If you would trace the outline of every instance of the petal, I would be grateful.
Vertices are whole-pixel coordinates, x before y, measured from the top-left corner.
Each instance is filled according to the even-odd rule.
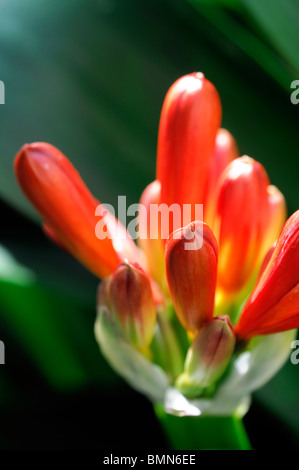
[[[249,279],[254,271],[261,252],[261,247],[268,220],[268,202],[267,187],[269,183],[267,175],[262,165],[248,157],[242,157],[234,160],[227,168],[222,175],[217,199],[216,232],[219,242],[219,255],[218,278],[219,285],[224,291],[233,293],[241,289]]]
[[[98,220],[95,216],[96,209],[99,205],[97,214],[103,219],[106,211],[91,194],[83,182],[79,174],[63,154],[55,147],[46,143],[25,144],[15,158],[15,172],[19,183],[25,194],[40,214],[46,227],[46,231],[92,272],[100,277],[109,276],[117,267],[120,261],[131,249],[117,252],[114,247],[115,241],[107,236],[100,240],[96,237],[95,228]],[[107,223],[111,224],[112,215],[110,213]],[[108,235],[106,220],[104,224]],[[129,245],[134,244],[131,239]]]
[[[213,316],[215,290],[217,271],[217,242],[210,228],[204,223],[198,222],[194,222],[185,227],[174,232],[168,240],[166,244],[166,268],[168,283],[171,295],[178,317],[185,328],[195,333]]]
[[[264,257],[262,262],[261,265],[259,272],[258,271],[257,281],[259,280],[267,267],[272,257],[274,250],[275,250],[276,242],[270,247],[270,248]]]
[[[159,128],[157,162],[157,178],[161,183],[161,201],[169,206],[176,202],[182,208],[184,204],[192,204],[192,214],[191,221],[196,219],[194,205],[203,203],[206,181],[215,142],[216,134],[220,126],[221,116],[221,103],[215,87],[200,73],[194,73],[182,77],[173,84],[166,95],[162,110]],[[174,225],[172,229],[178,229],[179,226]]]
[[[263,316],[260,320],[256,327],[255,332],[251,332],[251,336],[260,335],[271,334],[285,331],[299,327],[299,282],[292,290],[282,297],[280,301],[267,312]],[[287,313],[287,315],[282,315],[282,312]],[[281,320],[279,321],[279,317]]]
[[[299,328],[299,235],[299,210],[288,219],[277,242],[275,249],[267,266],[257,283],[251,296],[248,300],[244,308],[240,318],[235,328],[236,333],[239,338],[249,338],[255,335],[278,332],[287,329]]]

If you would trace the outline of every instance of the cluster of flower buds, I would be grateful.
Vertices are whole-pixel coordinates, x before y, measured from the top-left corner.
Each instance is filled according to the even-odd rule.
[[[107,210],[99,209],[99,202],[92,196],[71,164],[61,152],[47,143],[25,144],[15,159],[15,170],[20,186],[41,215],[46,233],[56,242],[65,248],[103,281],[99,290],[96,335],[103,352],[112,366],[134,386],[155,400],[166,400],[168,409],[192,414],[194,402],[200,413],[232,413],[240,404],[243,398],[270,378],[282,365],[289,353],[290,340],[294,335],[293,329],[299,327],[299,210],[286,221],[286,205],[282,193],[271,184],[263,166],[248,156],[239,156],[237,145],[232,135],[220,127],[222,110],[217,90],[201,73],[194,73],[178,79],[168,91],[162,110],[158,136],[157,177],[143,192],[140,202],[148,210],[152,204],[177,205],[183,210],[186,205],[190,206],[191,221],[183,226],[174,217],[150,227],[149,211],[139,213],[139,224],[144,233],[137,246],[126,231]],[[109,236],[99,240],[95,235],[96,215],[101,218]],[[203,204],[203,219],[196,218],[197,204]],[[171,232],[166,241],[161,235],[166,223]],[[169,406],[169,396],[175,397]]]

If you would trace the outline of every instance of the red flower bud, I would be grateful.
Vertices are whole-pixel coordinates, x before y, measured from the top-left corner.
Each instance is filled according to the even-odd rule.
[[[221,116],[221,104],[216,88],[200,73],[195,73],[181,77],[175,82],[168,91],[163,105],[159,127],[157,161],[157,178],[161,183],[161,202],[170,206],[175,202],[183,208],[183,204],[192,204],[192,220],[196,219],[194,204],[202,204],[204,200],[204,193],[210,162],[214,148],[216,134],[220,126]],[[174,225],[173,230],[180,228]]]
[[[174,232],[168,240],[166,244],[166,269],[169,288],[172,299],[178,316],[182,324],[191,332],[196,333],[202,326],[202,325],[213,317],[214,300],[217,271],[217,242],[211,230],[205,223],[198,222],[194,222]]]
[[[161,186],[160,182],[154,181],[146,187],[142,194],[140,201],[140,208],[138,217],[140,238],[138,240],[138,244],[145,254],[147,259],[147,263],[149,271],[153,278],[163,289],[165,292],[166,286],[165,262],[164,255],[164,247],[159,235],[159,219],[151,216],[151,205],[155,204],[160,205]]]
[[[184,372],[179,378],[176,385],[186,394],[197,394],[202,390],[216,383],[221,378],[227,367],[234,350],[236,339],[228,316],[220,316],[213,319],[200,329],[193,342],[188,352],[186,360]]]
[[[269,183],[267,175],[262,165],[248,157],[242,157],[234,160],[222,174],[217,201],[216,233],[219,241],[219,254],[218,277],[219,286],[226,292],[235,292],[243,287],[255,270],[257,262],[260,256],[262,244],[268,221],[268,197],[267,188]]]
[[[211,228],[213,225],[215,215],[216,197],[217,192],[216,190],[222,173],[232,160],[236,159],[239,155],[238,147],[234,138],[228,130],[224,129],[219,129],[216,138],[214,150],[210,163],[205,194],[204,216],[204,220]]]
[[[267,189],[268,197],[268,203],[269,211],[267,227],[266,226],[263,242],[262,253],[262,258],[268,251],[273,244],[273,243],[277,241],[283,226],[286,221],[287,215],[287,211],[285,199],[283,195],[278,188],[270,184]]]
[[[279,332],[299,327],[299,211],[297,211],[286,222],[277,243],[271,258],[262,274],[258,280],[252,294],[245,305],[240,318],[235,328],[235,332],[240,339],[249,338],[253,336]]]
[[[24,145],[16,157],[15,162],[15,172],[20,185],[25,194],[35,207],[43,219],[45,230],[50,237],[65,248],[93,273],[100,277],[107,277],[115,270],[121,260],[125,257],[138,259],[138,249],[129,235],[116,244],[115,234],[109,231],[116,227],[119,222],[93,197],[72,165],[58,149],[48,143],[34,143]],[[96,237],[95,230],[97,220],[95,214],[97,206],[97,215],[101,216],[110,235],[100,240]],[[122,227],[124,233],[126,228]]]
[[[156,320],[156,311],[153,296],[149,279],[139,266],[126,263],[122,263],[117,269],[107,284],[107,292],[104,296],[100,289],[100,296],[101,302],[108,302],[107,306],[117,324],[118,324],[122,332],[129,342],[141,349],[149,345],[153,337]]]

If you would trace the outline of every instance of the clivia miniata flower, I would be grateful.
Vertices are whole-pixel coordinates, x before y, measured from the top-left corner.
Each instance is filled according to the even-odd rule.
[[[114,368],[134,386],[155,401],[165,401],[168,410],[187,415],[197,409],[199,414],[229,414],[246,412],[244,398],[270,378],[281,366],[287,357],[293,332],[282,333],[299,327],[299,210],[286,221],[286,208],[283,195],[270,181],[262,165],[248,156],[240,156],[234,137],[226,130],[221,128],[221,104],[216,88],[200,73],[194,73],[178,79],[168,91],[162,109],[158,139],[156,180],[147,187],[141,196],[139,216],[140,236],[137,246],[123,226],[92,196],[71,164],[59,150],[46,143],[27,144],[19,152],[15,161],[15,172],[21,188],[40,214],[47,234],[66,249],[103,281],[99,291],[95,333],[103,353]],[[152,204],[178,205],[182,209],[189,204],[191,220],[183,226],[173,218],[167,221],[170,231],[167,241],[161,238],[166,221],[151,225],[149,210]],[[108,236],[98,240],[94,231],[99,217]],[[203,219],[194,218],[196,204],[203,204]],[[265,354],[265,348],[273,350],[273,355]]]

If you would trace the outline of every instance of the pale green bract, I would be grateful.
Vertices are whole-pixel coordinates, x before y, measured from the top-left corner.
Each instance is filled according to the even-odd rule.
[[[254,338],[243,352],[233,355],[227,374],[219,383],[214,394],[211,398],[204,398],[188,399],[170,383],[168,374],[159,366],[149,360],[126,341],[111,318],[106,308],[100,308],[95,324],[95,335],[104,356],[112,367],[135,389],[147,396],[151,401],[163,403],[166,412],[179,416],[229,416],[234,415],[240,417],[244,416],[250,405],[252,393],[271,379],[283,365],[289,356],[291,344],[296,336],[296,330],[264,336]]]
[[[134,388],[148,397],[151,401],[158,402],[162,401],[168,387],[169,383],[166,373],[158,366],[151,362],[125,340],[110,317],[107,308],[101,308],[97,316],[95,327],[95,335],[104,356],[113,368]]]

